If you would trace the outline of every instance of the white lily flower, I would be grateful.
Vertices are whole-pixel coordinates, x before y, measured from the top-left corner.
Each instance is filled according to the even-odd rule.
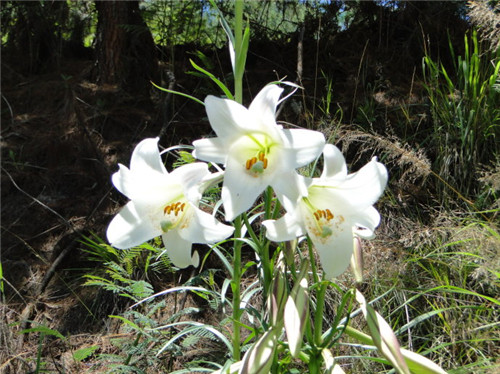
[[[250,208],[264,189],[270,186],[283,197],[285,206],[296,201],[300,192],[297,188],[299,184],[296,168],[306,165],[320,155],[325,143],[324,135],[316,131],[301,129],[284,129],[276,123],[275,117],[276,107],[283,89],[273,84],[263,88],[255,98],[248,109],[234,101],[210,96],[205,99],[206,109],[210,123],[218,137],[198,140],[194,142],[195,150],[193,154],[196,158],[206,161],[224,164],[226,168],[222,190],[222,199],[227,220],[231,221],[238,215]]]
[[[374,230],[380,222],[380,215],[373,205],[383,193],[388,179],[387,169],[374,158],[357,172],[348,175],[345,160],[339,149],[329,144],[324,147],[324,169],[320,178],[302,178],[302,183],[306,186],[307,192],[297,200],[296,207],[291,209],[287,208],[287,213],[281,218],[275,221],[271,220],[263,222],[267,230],[268,239],[279,242],[291,240],[303,235],[308,234],[318,252],[323,269],[328,280],[339,275],[348,267],[353,251],[353,241],[354,235],[367,239],[374,238]]]
[[[184,165],[168,173],[162,162],[158,148],[158,138],[150,138],[142,141],[136,146],[131,158],[130,169],[120,163],[119,170],[112,177],[112,182],[117,189],[131,200],[113,219],[107,228],[107,237],[112,246],[121,249],[129,248],[161,235],[168,255],[175,266],[184,268],[190,265],[198,266],[199,262],[198,252],[191,255],[192,243],[214,243],[225,239],[233,233],[234,228],[216,221],[212,215],[202,211],[198,207],[202,191],[202,185],[213,176],[205,163],[195,163]]]

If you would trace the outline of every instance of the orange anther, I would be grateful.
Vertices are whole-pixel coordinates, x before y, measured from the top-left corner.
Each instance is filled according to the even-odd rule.
[[[251,167],[251,161],[249,158],[246,162],[246,168],[248,171]]]
[[[170,205],[169,205],[165,207],[164,210],[164,214],[170,214],[171,210],[172,210],[172,206]]]
[[[257,162],[257,158],[256,157],[252,157],[251,162],[251,166],[252,166]]]
[[[268,160],[269,159],[265,158],[263,160],[263,168],[266,169],[268,165]]]
[[[329,209],[326,209],[327,216],[326,217],[328,221],[334,218],[334,216]]]
[[[258,157],[258,158],[260,161],[264,161],[265,157],[265,154],[263,152],[259,152]]]
[[[317,221],[318,220],[320,219],[320,214],[319,216],[318,212],[315,212],[313,213]]]
[[[181,207],[180,205],[180,210],[183,211],[184,211],[184,210],[186,203],[182,203]]]

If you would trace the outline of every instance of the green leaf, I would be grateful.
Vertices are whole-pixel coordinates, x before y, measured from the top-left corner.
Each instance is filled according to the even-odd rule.
[[[204,106],[205,105],[204,102],[192,96],[178,91],[170,90],[166,88],[161,87],[157,85],[153,82],[150,83],[159,90],[171,93],[188,98]]]
[[[194,68],[208,77],[215,83],[216,83],[219,88],[223,91],[227,98],[234,100],[234,98],[232,94],[228,88],[218,79],[211,73],[207,71],[201,67],[197,65],[194,61],[190,59],[191,64]]]
[[[62,340],[66,339],[61,333],[56,330],[48,328],[48,327],[42,325],[33,328],[25,329],[19,332],[22,334],[34,332],[41,333],[41,334],[54,336]]]
[[[133,283],[130,287],[132,294],[138,299],[142,299],[148,297],[152,295],[154,291],[152,285],[145,281],[137,281]]]
[[[142,330],[138,325],[127,319],[121,316],[114,315],[110,315],[107,317],[114,318],[121,320],[124,323],[129,326],[134,330],[140,332],[142,332]]]
[[[92,345],[92,346],[81,348],[73,352],[73,356],[74,360],[79,362],[84,360],[91,356],[99,347],[98,345]]]
[[[175,323],[156,328],[155,330],[160,330],[183,325],[190,325],[190,327],[185,328],[174,336],[157,352],[157,357],[169,347],[169,346],[182,337],[188,334],[192,334],[197,332],[201,330],[211,334],[217,337],[223,342],[231,355],[233,349],[231,343],[224,334],[219,331],[212,326],[205,324],[192,321],[184,321]]]
[[[241,78],[243,75],[245,67],[248,49],[249,45],[250,31],[248,24],[247,25],[244,32],[242,42],[241,49],[239,53],[236,57],[235,75],[235,79]]]

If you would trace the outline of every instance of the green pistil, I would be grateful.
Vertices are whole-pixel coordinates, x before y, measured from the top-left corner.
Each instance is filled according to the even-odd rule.
[[[307,197],[303,197],[302,199],[305,204],[309,209],[312,214],[316,209],[312,206],[312,205]]]
[[[332,235],[333,231],[327,226],[322,226],[321,236],[322,238],[326,238]]]
[[[262,174],[264,171],[264,163],[261,161],[257,161],[251,168],[250,170],[255,173],[257,173]]]
[[[161,221],[160,224],[161,228],[164,233],[167,233],[174,225],[174,223],[170,221],[168,221],[164,220],[166,221]]]

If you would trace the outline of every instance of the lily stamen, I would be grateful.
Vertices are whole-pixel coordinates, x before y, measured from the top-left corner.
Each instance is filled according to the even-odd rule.
[[[317,209],[313,214],[317,221],[318,221],[323,218],[327,220],[328,221],[332,220],[334,217],[333,213],[328,209],[322,210]]]
[[[167,215],[168,215],[173,212],[177,218],[179,212],[183,212],[186,205],[186,203],[176,202],[178,203],[173,203],[166,206],[165,206],[164,210],[164,214]]]
[[[264,152],[260,151],[257,157],[253,157],[247,160],[245,166],[246,170],[251,170],[257,172],[261,172],[262,169],[267,169],[268,164],[268,160],[265,156]],[[254,165],[256,165],[255,169]]]

